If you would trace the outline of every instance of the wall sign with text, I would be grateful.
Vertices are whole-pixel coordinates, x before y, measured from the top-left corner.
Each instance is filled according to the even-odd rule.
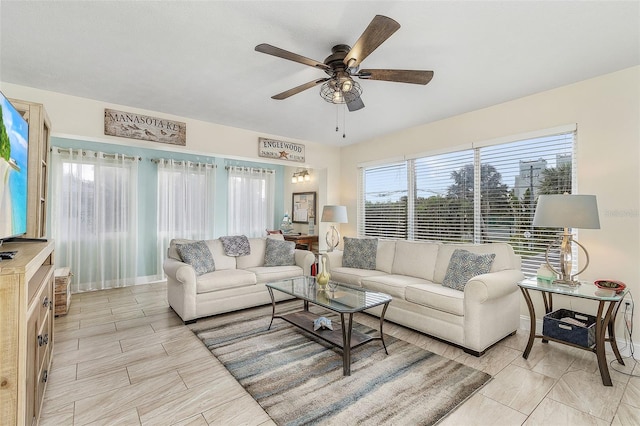
[[[186,123],[132,113],[114,110],[105,108],[104,113],[104,131],[105,135],[109,135],[157,142],[186,146]]]
[[[305,145],[294,143],[270,139],[264,138],[259,138],[259,156],[267,158],[301,162],[305,162]]]

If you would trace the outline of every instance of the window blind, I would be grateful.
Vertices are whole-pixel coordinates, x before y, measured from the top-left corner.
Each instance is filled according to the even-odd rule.
[[[549,229],[533,228],[532,223],[538,194],[573,193],[575,179],[575,131],[479,147],[471,149],[416,158],[398,163],[362,168],[359,176],[358,235],[387,238],[479,243],[508,242],[522,258],[522,269],[526,276],[533,276],[544,261],[545,251],[548,245],[562,233],[562,229]]]
[[[468,242],[472,241],[473,233],[473,199],[474,195],[473,184],[473,150],[460,151],[415,159],[415,204],[413,220],[414,235],[412,239],[421,240]]]
[[[548,245],[562,233],[562,229],[551,229],[539,228],[532,225],[537,199],[540,194],[553,194],[572,193],[572,184],[574,180],[575,162],[574,148],[575,142],[574,132],[537,138],[480,148],[479,152],[481,165],[481,201],[480,217],[482,223],[479,242],[506,242],[512,245],[516,253],[522,257],[522,269],[526,275],[533,276],[540,265],[544,263],[544,254]]]
[[[361,194],[359,198],[358,215],[358,234],[377,237],[407,239],[407,200],[408,196],[407,181],[407,162],[395,164],[361,169]]]

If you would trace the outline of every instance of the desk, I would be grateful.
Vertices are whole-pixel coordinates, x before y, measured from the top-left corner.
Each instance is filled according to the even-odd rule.
[[[318,235],[296,234],[284,234],[284,239],[287,241],[292,241],[296,243],[296,249],[300,245],[307,246],[309,251],[314,251],[313,245],[318,243]]]
[[[530,334],[526,348],[523,354],[523,358],[527,359],[530,353],[535,338],[540,338],[543,342],[552,341],[565,344],[596,353],[602,381],[605,386],[612,386],[607,362],[605,356],[605,343],[609,342],[619,364],[624,364],[617,346],[614,329],[615,318],[627,290],[617,293],[612,290],[602,290],[591,283],[586,282],[576,287],[569,287],[550,284],[533,279],[528,279],[518,283],[524,297],[530,314]],[[598,308],[596,316],[595,335],[595,344],[593,348],[584,347],[543,335],[537,335],[535,331],[536,326],[535,311],[529,292],[531,290],[541,292],[545,308],[547,314],[553,311],[552,302],[552,295],[555,294],[593,300],[598,302]],[[608,331],[608,337],[605,336]]]

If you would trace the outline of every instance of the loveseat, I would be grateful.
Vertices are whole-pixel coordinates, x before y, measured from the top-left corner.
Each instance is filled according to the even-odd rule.
[[[326,254],[326,266],[332,280],[386,293],[394,297],[386,312],[385,319],[422,332],[461,347],[467,352],[477,356],[482,355],[487,348],[505,337],[514,333],[519,327],[520,299],[517,283],[523,279],[520,257],[516,255],[510,245],[503,243],[495,243],[479,245],[349,238],[344,237],[344,251],[334,251]],[[473,260],[488,260],[493,257],[486,273],[474,274]],[[367,311],[380,317],[381,307]],[[455,280],[466,274],[465,278],[455,285]],[[453,255],[455,265],[449,267]],[[446,281],[449,286],[442,285]]]
[[[265,304],[272,302],[264,283],[292,277],[310,274],[311,266],[315,261],[315,256],[311,251],[295,249],[295,243],[282,240],[282,235],[275,235],[265,238],[245,238],[249,246],[243,254],[233,253],[229,255],[221,239],[207,240],[203,242],[175,239],[171,241],[163,267],[167,280],[168,301],[170,306],[182,319],[185,323],[193,322],[199,318]],[[200,249],[200,253],[196,253],[196,261],[183,260],[186,248]],[[276,300],[283,300],[291,297],[276,291]],[[205,263],[201,262],[201,255],[206,255]]]

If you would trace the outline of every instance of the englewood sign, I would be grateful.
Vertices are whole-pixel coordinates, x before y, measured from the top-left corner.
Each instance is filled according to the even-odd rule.
[[[261,157],[300,162],[305,162],[305,145],[265,138],[259,138],[259,156]]]
[[[138,114],[114,110],[105,108],[104,113],[104,134],[108,135],[179,145],[186,146],[186,123],[180,122]]]

